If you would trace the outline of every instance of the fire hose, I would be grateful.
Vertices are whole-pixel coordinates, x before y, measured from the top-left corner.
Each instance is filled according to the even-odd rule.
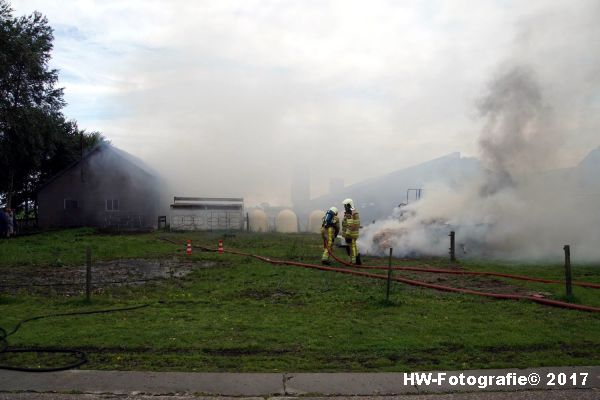
[[[432,273],[453,274],[461,275],[490,276],[499,277],[517,280],[529,281],[533,282],[553,284],[563,284],[566,282],[559,280],[537,278],[526,276],[491,272],[475,271],[456,270],[437,268],[427,268],[407,266],[392,266],[391,269],[396,270],[422,272]],[[346,262],[336,257],[334,254],[330,253],[333,258],[340,263],[346,266],[354,268],[363,269],[388,270],[390,266],[377,266],[357,265]],[[600,284],[588,282],[574,281],[572,285],[589,288],[600,289]]]
[[[576,310],[592,312],[600,312],[600,308],[591,306],[575,304],[526,295],[512,294],[503,294],[479,291],[468,289],[458,288],[430,283],[401,277],[390,277],[391,280],[404,283],[409,285],[433,289],[441,291],[468,294],[499,299],[522,300],[526,300],[546,305]],[[388,280],[387,276],[383,275],[357,271],[351,269],[332,267],[292,261],[274,259],[262,256],[234,250],[226,250],[221,250],[226,253],[254,258],[269,263],[276,265],[287,265],[300,267],[341,273],[377,279]],[[195,247],[205,251],[216,252],[220,250],[196,245]],[[335,260],[345,265],[355,266],[338,259],[330,250],[330,253]]]
[[[8,337],[16,333],[24,323],[47,318],[71,316],[99,314],[128,311],[147,307],[151,304],[145,304],[128,307],[88,311],[72,312],[68,313],[50,314],[38,316],[22,320],[16,324],[14,328],[8,332],[0,326],[0,354],[5,353],[47,353],[60,354],[72,356],[76,361],[62,366],[47,368],[32,368],[9,365],[0,365],[0,369],[27,372],[52,372],[72,369],[80,366],[84,364],[88,361],[86,353],[83,351],[72,349],[40,348],[32,348],[8,349]]]

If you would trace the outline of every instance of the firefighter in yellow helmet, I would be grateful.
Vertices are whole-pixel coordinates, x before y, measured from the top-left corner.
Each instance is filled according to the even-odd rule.
[[[335,207],[331,207],[325,214],[322,220],[321,232],[323,239],[323,244],[324,249],[321,260],[322,264],[329,265],[330,263],[329,259],[335,237],[339,234],[340,227],[338,215],[338,209]]]
[[[360,257],[358,253],[356,242],[359,236],[360,221],[358,212],[355,210],[353,200],[348,198],[343,201],[344,209],[344,214],[342,222],[342,234],[348,247],[348,253],[350,257],[350,262],[353,264],[360,264]]]

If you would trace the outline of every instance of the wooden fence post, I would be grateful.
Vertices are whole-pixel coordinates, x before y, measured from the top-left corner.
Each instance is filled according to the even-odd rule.
[[[571,271],[570,252],[570,245],[565,245],[564,247],[565,259],[565,278],[566,290],[567,296],[569,300],[572,298],[572,275]]]
[[[393,249],[391,247],[389,250],[388,275],[387,276],[386,296],[386,302],[389,302],[390,286],[391,282],[392,270],[392,253]]]
[[[451,231],[449,237],[450,235],[450,259],[452,262],[456,261],[455,252],[455,232],[453,231]]]
[[[88,245],[86,248],[86,281],[85,279],[86,287],[86,301],[90,303],[91,297],[91,264],[91,249]]]

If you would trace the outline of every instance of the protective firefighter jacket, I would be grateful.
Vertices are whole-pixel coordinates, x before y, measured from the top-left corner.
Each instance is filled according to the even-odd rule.
[[[338,216],[334,214],[331,210],[328,210],[325,214],[322,220],[322,228],[333,228],[336,236],[339,232],[340,229],[339,220]]]
[[[358,239],[359,235],[360,221],[358,212],[353,209],[350,213],[346,212],[344,215],[342,222],[342,236],[347,239]]]

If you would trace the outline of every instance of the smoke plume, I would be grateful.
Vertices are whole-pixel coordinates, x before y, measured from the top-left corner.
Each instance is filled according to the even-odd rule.
[[[552,6],[545,3],[518,21],[513,42],[493,71],[474,102],[479,127],[478,142],[481,171],[476,179],[453,186],[432,182],[424,186],[425,196],[419,201],[395,210],[393,216],[365,227],[359,245],[363,252],[383,254],[392,246],[395,254],[407,256],[428,255],[448,255],[449,231],[456,231],[457,253],[459,257],[490,257],[521,260],[561,260],[564,245],[569,244],[576,259],[582,261],[600,261],[600,215],[597,205],[600,194],[600,148],[596,149],[600,121],[598,110],[600,86],[600,54],[595,50],[600,42],[600,27],[596,22],[600,9],[597,2],[580,2],[575,8],[557,3]],[[587,143],[587,150],[574,159],[572,150],[574,142]]]
[[[514,65],[503,69],[491,80],[484,94],[476,104],[483,122],[479,140],[483,168],[478,179],[457,189],[434,183],[425,188],[426,198],[407,207],[396,209],[391,217],[368,226],[360,243],[368,251],[381,254],[391,246],[396,253],[405,256],[438,255],[447,254],[449,241],[447,237],[451,230],[456,231],[459,257],[491,257],[513,259],[558,259],[564,244],[571,244],[580,259],[589,261],[600,260],[600,252],[597,245],[600,234],[600,216],[595,205],[600,193],[598,182],[584,182],[585,171],[580,168],[547,171],[557,163],[557,154],[563,139],[553,121],[553,108],[546,103],[541,86],[531,68],[521,65]]]
[[[554,158],[560,136],[554,131],[551,122],[551,111],[543,102],[541,89],[532,71],[527,67],[516,65],[500,74],[490,83],[487,93],[478,103],[478,112],[486,121],[479,140],[482,162],[492,173],[482,189],[484,194],[489,194],[508,186],[515,186],[515,178],[531,172],[538,171],[547,166]]]

